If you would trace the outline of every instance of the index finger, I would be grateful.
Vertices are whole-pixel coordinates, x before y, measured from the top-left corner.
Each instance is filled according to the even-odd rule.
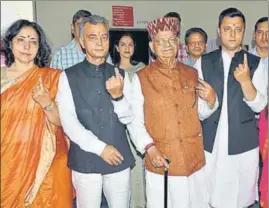
[[[206,87],[208,85],[207,82],[199,78],[198,81],[202,86]]]
[[[248,65],[247,56],[246,52],[244,55],[244,65]]]
[[[43,87],[43,82],[42,77],[43,76],[39,75],[39,83],[40,87]]]
[[[122,79],[122,77],[118,69],[116,72],[116,78],[118,79]]]

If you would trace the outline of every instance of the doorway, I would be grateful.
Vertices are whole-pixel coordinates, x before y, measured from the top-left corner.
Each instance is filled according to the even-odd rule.
[[[135,50],[133,57],[133,61],[134,60],[138,62],[143,62],[146,66],[149,62],[149,51],[148,42],[149,44],[148,31],[145,29],[127,29],[117,28],[113,28],[109,30],[110,36],[110,43],[109,52],[111,56],[111,57],[113,61],[113,51],[116,40],[123,34],[121,33],[127,32],[131,33],[133,37],[134,41],[136,45]]]

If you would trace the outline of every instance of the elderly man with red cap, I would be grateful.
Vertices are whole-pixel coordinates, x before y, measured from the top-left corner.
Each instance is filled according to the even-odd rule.
[[[133,140],[139,151],[143,153],[142,147],[144,148],[146,169],[146,189],[148,208],[159,208],[163,207],[164,201],[164,185],[163,181],[164,169],[168,167],[168,207],[185,208],[203,208],[208,206],[206,200],[206,192],[205,172],[204,167],[205,163],[205,159],[203,147],[203,136],[200,121],[209,117],[219,106],[215,91],[209,84],[204,81],[199,79],[198,73],[195,69],[180,62],[176,58],[178,49],[179,41],[177,34],[179,30],[179,22],[174,18],[160,18],[149,23],[147,28],[151,39],[149,45],[151,49],[155,54],[157,58],[156,62],[151,63],[138,73],[141,87],[141,94],[144,98],[140,104],[136,103],[137,115],[132,124],[128,126]],[[170,159],[171,163],[167,163],[166,159]],[[147,132],[141,130],[142,126]],[[138,120],[144,118],[143,122]]]

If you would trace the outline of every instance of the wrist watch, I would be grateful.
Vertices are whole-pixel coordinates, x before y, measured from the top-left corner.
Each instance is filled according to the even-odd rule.
[[[43,109],[47,111],[51,111],[53,107],[53,102],[50,104],[46,105]]]
[[[123,97],[123,93],[120,97],[115,98],[111,97],[113,101],[118,101],[122,100],[124,96]]]
[[[214,103],[207,103],[210,109],[213,109],[215,105],[215,101]]]

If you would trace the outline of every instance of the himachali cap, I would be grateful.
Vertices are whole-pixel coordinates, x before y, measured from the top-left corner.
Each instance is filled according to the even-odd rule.
[[[179,30],[180,30],[179,23],[177,18],[169,17],[165,17],[167,18],[161,18],[154,20],[148,24],[147,29],[151,38],[152,38],[160,31],[171,31],[175,34],[178,34]]]

